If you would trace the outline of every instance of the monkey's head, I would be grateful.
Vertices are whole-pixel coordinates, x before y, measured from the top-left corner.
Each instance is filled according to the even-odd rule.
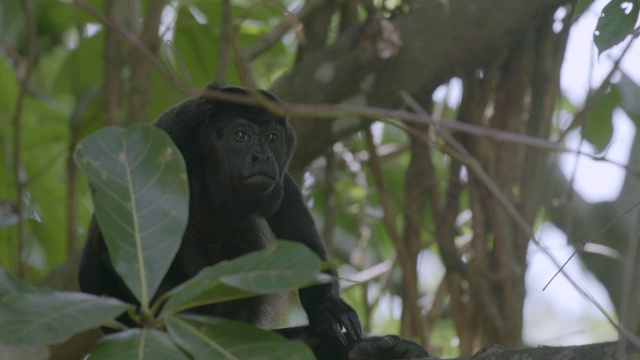
[[[259,106],[252,106],[220,100],[204,94],[202,96],[182,102],[166,112],[156,121],[155,125],[165,130],[172,138],[182,153],[186,163],[191,193],[191,201],[204,201],[206,206],[212,206],[231,215],[246,215],[252,213],[267,217],[273,214],[279,207],[283,194],[283,181],[294,150],[295,136],[285,117],[274,114]],[[237,87],[221,87],[212,83],[208,89],[239,95],[250,95],[247,90]],[[258,92],[270,101],[278,103],[279,99],[275,95],[263,90]]]

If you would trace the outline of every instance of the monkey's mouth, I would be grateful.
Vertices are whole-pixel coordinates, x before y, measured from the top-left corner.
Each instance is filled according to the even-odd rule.
[[[258,188],[264,191],[268,191],[272,189],[276,183],[276,179],[271,176],[263,174],[254,174],[256,175],[251,175],[244,178],[244,182],[248,185],[252,187]]]

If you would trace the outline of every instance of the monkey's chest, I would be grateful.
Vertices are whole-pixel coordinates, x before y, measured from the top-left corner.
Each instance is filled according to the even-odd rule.
[[[195,276],[203,267],[214,265],[225,260],[231,260],[248,253],[266,248],[273,245],[275,238],[266,220],[261,217],[253,217],[244,222],[232,225],[222,224],[205,229],[188,227],[176,260],[180,262],[188,278]]]

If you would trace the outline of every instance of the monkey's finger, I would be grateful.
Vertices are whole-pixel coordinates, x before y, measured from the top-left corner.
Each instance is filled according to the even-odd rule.
[[[349,342],[352,343],[359,341],[363,337],[363,333],[361,324],[355,311],[351,310],[343,313],[339,318],[340,325],[344,328],[347,334]]]
[[[349,343],[354,343],[362,339],[363,335],[362,328],[359,321],[357,317],[352,316],[348,316],[345,320],[347,321],[342,321],[342,325],[345,329],[348,339]]]
[[[346,347],[348,343],[347,339],[344,333],[342,332],[341,327],[338,322],[331,322],[331,325],[329,325],[330,328],[328,329],[331,334],[340,341],[341,344]]]

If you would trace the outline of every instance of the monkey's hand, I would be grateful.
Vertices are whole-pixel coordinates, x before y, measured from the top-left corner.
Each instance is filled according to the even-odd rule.
[[[348,360],[377,360],[400,359],[425,359],[429,357],[428,353],[419,345],[411,341],[399,337],[395,335],[388,335],[386,336],[377,336],[365,338],[354,345],[348,353]]]
[[[361,324],[355,311],[335,293],[331,293],[320,299],[314,299],[312,302],[314,306],[310,306],[308,302],[302,301],[309,320],[310,327],[315,331],[322,333],[327,333],[336,338],[344,345],[347,346],[360,340],[363,336]]]

